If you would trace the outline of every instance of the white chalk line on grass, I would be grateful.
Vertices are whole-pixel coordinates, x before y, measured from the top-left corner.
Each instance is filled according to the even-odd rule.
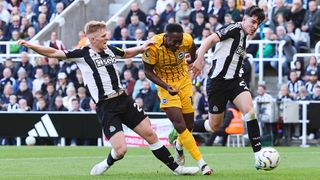
[[[107,157],[107,153],[105,156],[80,156],[62,157],[39,157],[21,158],[0,158],[0,164],[1,162],[2,161],[19,161],[42,160],[67,160],[86,159],[102,159]],[[224,155],[231,156],[238,156],[242,154],[249,154],[251,153],[246,153],[242,152],[244,153],[214,153],[206,154],[208,153],[203,154],[207,157],[218,156],[226,156]],[[152,153],[145,155],[137,155],[129,154],[125,155],[125,158],[128,159],[134,159],[144,157],[153,157]],[[284,152],[284,154],[299,154],[302,152]],[[308,152],[306,153],[316,154],[320,154],[320,151],[316,151],[312,152]],[[190,156],[188,153],[186,156]],[[281,155],[281,152],[280,153]]]

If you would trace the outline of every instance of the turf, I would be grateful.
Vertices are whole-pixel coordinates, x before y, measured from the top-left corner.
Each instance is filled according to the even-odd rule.
[[[281,157],[281,161],[279,167],[272,171],[258,171],[254,169],[253,155],[250,148],[200,147],[206,161],[214,168],[215,173],[209,177],[199,174],[195,176],[174,176],[164,165],[154,158],[148,148],[129,148],[128,152],[123,160],[119,161],[102,176],[94,177],[90,176],[89,172],[92,166],[104,159],[109,149],[102,147],[42,147],[38,146],[30,147],[13,147],[0,146],[0,179],[21,179],[25,180],[32,179],[78,179],[110,179],[114,180],[123,179],[195,179],[222,179],[226,180],[233,179],[277,179],[281,180],[288,179],[303,179],[307,180],[314,179],[320,179],[320,147],[307,148],[291,147],[277,147]],[[192,160],[190,156],[187,156],[187,165],[196,165],[196,162]]]

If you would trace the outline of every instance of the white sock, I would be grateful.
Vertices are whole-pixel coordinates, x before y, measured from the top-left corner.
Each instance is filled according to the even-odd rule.
[[[204,125],[205,128],[207,132],[214,132],[209,123],[209,120],[205,120]]]
[[[119,158],[115,150],[113,149],[112,148],[111,153],[112,158],[116,160],[119,159]]]
[[[200,168],[207,164],[203,159],[202,157],[201,159],[197,161],[199,168]]]

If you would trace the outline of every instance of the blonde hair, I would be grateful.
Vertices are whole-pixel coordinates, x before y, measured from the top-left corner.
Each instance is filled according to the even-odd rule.
[[[84,28],[84,31],[87,36],[88,36],[96,32],[101,29],[106,29],[107,26],[105,22],[103,21],[91,21],[87,23],[86,24]]]

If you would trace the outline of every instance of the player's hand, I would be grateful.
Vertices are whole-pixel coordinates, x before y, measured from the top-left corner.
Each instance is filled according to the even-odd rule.
[[[168,85],[167,90],[169,93],[169,94],[173,96],[178,94],[179,93],[179,89],[175,89],[171,86],[169,86]]]
[[[205,61],[203,57],[198,57],[193,64],[191,68],[191,70],[193,73],[194,77],[195,77],[201,74],[202,68],[204,67],[205,63]]]
[[[146,51],[150,45],[156,44],[155,43],[155,41],[150,39],[146,41],[145,42],[141,47],[142,47],[142,52]]]
[[[27,41],[23,40],[18,40],[17,44],[18,43],[20,45],[24,46],[28,48],[29,47],[29,43]]]

